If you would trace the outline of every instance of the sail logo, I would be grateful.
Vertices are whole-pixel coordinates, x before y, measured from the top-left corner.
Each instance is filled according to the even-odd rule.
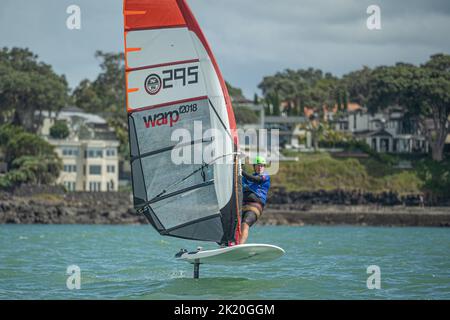
[[[152,74],[148,76],[145,81],[145,90],[151,95],[156,95],[160,90],[162,86],[162,82],[160,77],[156,74]]]
[[[171,111],[167,112],[150,115],[147,117],[144,116],[143,118],[146,129],[147,128],[158,126],[168,125],[171,127],[177,122],[179,121],[180,117],[179,113],[176,109],[175,111]]]
[[[171,127],[180,120],[181,114],[185,114],[195,112],[197,111],[197,104],[195,103],[193,104],[181,105],[178,109],[166,112],[163,112],[152,115],[146,116],[143,117],[144,124],[146,128],[158,126],[168,125]]]

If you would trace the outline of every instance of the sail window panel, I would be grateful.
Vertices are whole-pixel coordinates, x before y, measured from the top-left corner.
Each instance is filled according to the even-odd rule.
[[[213,184],[203,187],[191,190],[157,202],[151,205],[152,208],[159,220],[167,230],[168,229],[187,223],[191,222],[195,223],[195,220],[201,219],[215,214],[219,214],[219,210]]]
[[[169,64],[198,58],[187,28],[172,28],[170,29],[157,29],[129,32],[126,34],[127,48],[139,48],[139,50],[127,52],[127,57],[128,69],[138,68],[152,66],[160,64]]]
[[[187,224],[171,230],[168,234],[177,237],[181,237],[191,239],[199,239],[207,241],[221,242],[224,232],[220,216],[213,217],[204,219],[204,220],[191,224]]]
[[[194,140],[202,139],[203,133],[211,127],[209,106],[206,99],[197,101],[160,108],[138,112],[133,114],[135,128],[141,156],[146,153],[155,151],[177,145],[179,141],[172,141],[172,132],[177,129],[185,129],[189,131],[191,141]],[[197,130],[202,130],[194,135],[194,122],[197,121]],[[163,124],[164,120],[157,120],[163,118],[168,122]],[[176,138],[180,139],[178,135]],[[191,142],[182,140],[184,142]]]
[[[171,152],[164,152],[141,159],[141,161],[143,168],[144,179],[147,190],[147,196],[150,201],[163,192],[163,190],[166,190],[165,195],[209,181],[214,180],[214,166],[209,166],[205,167],[194,174],[191,174],[203,166],[200,164],[175,164],[171,158]],[[186,179],[182,181],[185,177]]]

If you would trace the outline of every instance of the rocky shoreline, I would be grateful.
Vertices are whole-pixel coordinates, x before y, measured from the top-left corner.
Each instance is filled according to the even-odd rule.
[[[373,226],[403,226],[440,227],[450,227],[450,207],[429,207],[381,206],[359,205],[315,205],[311,206],[306,209],[298,208],[297,210],[291,205],[274,205],[267,208],[259,222],[266,225],[293,225],[297,226],[312,225],[350,225]]]
[[[428,206],[400,204],[394,201],[392,205],[384,205],[376,202],[367,204],[337,201],[331,201],[322,194],[322,198],[316,196],[294,193],[275,193],[270,197],[270,203],[265,210],[259,222],[260,225],[343,225],[392,226],[425,226],[450,227],[450,207],[442,206]],[[66,193],[57,191],[51,192],[43,190],[44,194],[32,192],[27,195],[23,193],[0,193],[0,224],[146,224],[147,220],[141,215],[137,214],[132,207],[130,194],[122,192],[114,193],[94,193],[84,192]],[[347,199],[352,197],[343,195],[340,199]],[[409,199],[416,199],[410,195]]]

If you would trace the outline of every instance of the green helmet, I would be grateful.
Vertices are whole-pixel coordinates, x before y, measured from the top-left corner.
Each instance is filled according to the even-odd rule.
[[[255,165],[260,164],[261,164],[265,165],[266,163],[266,161],[264,157],[260,156],[256,156],[254,163]]]

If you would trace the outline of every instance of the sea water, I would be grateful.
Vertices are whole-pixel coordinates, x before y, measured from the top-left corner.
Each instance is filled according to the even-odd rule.
[[[278,245],[286,250],[285,256],[272,262],[257,265],[231,266],[200,265],[200,279],[193,279],[193,267],[189,263],[174,260],[174,255],[181,248],[195,250],[199,245],[207,249],[217,247],[212,244],[161,236],[148,225],[117,226],[103,225],[0,225],[0,299],[352,299],[450,299],[450,228],[393,228],[338,226],[324,227],[256,226],[252,228],[248,243],[262,243]]]

